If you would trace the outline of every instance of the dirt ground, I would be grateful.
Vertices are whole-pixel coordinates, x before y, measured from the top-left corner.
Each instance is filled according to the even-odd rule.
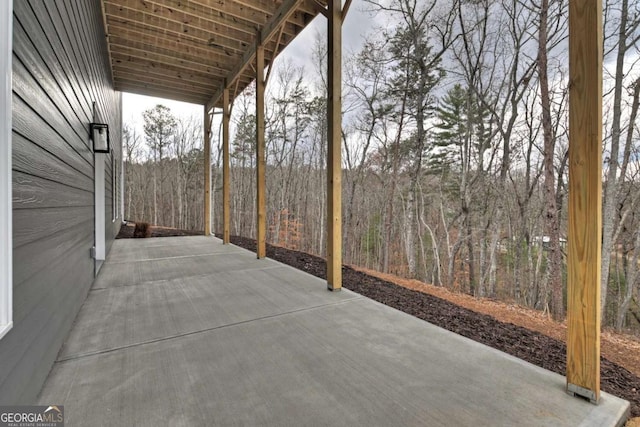
[[[370,275],[378,277],[404,287],[433,295],[474,311],[489,315],[503,322],[510,323],[536,331],[566,343],[566,322],[556,322],[549,316],[539,311],[513,304],[486,298],[476,298],[469,295],[452,292],[444,288],[432,286],[416,280],[411,280],[358,267],[352,265],[352,268]],[[640,377],[640,339],[631,335],[619,334],[613,331],[606,330],[601,333],[601,352],[604,357],[624,367],[636,375]]]
[[[171,237],[180,236],[201,235],[204,233],[201,231],[183,230],[172,228],[151,225],[151,235],[148,237]],[[131,222],[127,222],[121,226],[119,233],[116,237],[116,239],[129,238],[133,238],[134,231],[135,227],[135,223]]]
[[[566,373],[566,325],[554,321],[542,313],[512,304],[455,293],[419,282],[360,268],[343,265],[343,283],[344,287],[409,314],[562,375]],[[602,333],[601,390],[631,401],[631,417],[640,417],[640,341],[633,337],[606,331]],[[267,244],[267,256],[321,278],[326,278],[326,268],[324,259],[309,254]],[[151,237],[195,235],[203,233],[157,227],[152,227]],[[231,243],[255,252],[255,240],[232,235]],[[133,224],[123,225],[118,238],[133,238]],[[627,422],[627,427],[640,427],[640,418]]]

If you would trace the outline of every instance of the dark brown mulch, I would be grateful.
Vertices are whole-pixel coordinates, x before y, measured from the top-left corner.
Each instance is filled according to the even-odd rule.
[[[171,228],[151,226],[151,232],[149,237],[166,237],[185,236],[202,235],[203,231],[184,230]],[[135,223],[127,222],[122,225],[116,239],[134,238]]]
[[[566,345],[560,341],[542,334],[513,324],[501,322],[490,316],[472,311],[432,295],[408,289],[355,270],[347,266],[343,266],[343,286],[355,292],[473,340],[497,349],[536,365],[563,375],[566,373]],[[640,417],[640,378],[624,368],[604,358],[601,358],[601,389],[631,402],[631,417]],[[267,256],[321,278],[326,278],[326,265],[324,259],[309,254],[267,244]],[[236,245],[252,251],[256,249],[255,240],[232,235],[231,242]]]

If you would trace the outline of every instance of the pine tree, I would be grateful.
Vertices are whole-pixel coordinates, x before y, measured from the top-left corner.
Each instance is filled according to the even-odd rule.
[[[252,167],[255,156],[255,136],[256,132],[255,127],[255,115],[247,112],[243,112],[238,121],[236,129],[236,133],[232,143],[232,151],[231,156],[235,159],[239,161],[242,168],[247,167]]]
[[[462,88],[461,84],[455,84],[442,99],[439,106],[436,109],[436,117],[438,121],[436,125],[436,129],[434,140],[434,146],[429,163],[429,168],[431,173],[444,173],[457,163],[460,165],[462,161],[461,151],[464,147],[464,143],[467,133],[468,113],[467,109],[468,103],[468,91]]]

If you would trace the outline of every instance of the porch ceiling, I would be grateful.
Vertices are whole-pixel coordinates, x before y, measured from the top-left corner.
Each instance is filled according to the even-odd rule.
[[[255,79],[254,65],[256,48],[261,39],[265,50],[265,58],[267,65],[320,13],[325,13],[326,0],[102,0],[103,17],[109,52],[113,83],[117,90],[212,106],[221,106],[221,92],[224,86],[229,87],[232,96],[240,92]]]

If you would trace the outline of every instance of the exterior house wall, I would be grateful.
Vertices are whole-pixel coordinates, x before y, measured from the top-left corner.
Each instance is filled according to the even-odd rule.
[[[107,251],[119,229],[120,219],[114,221],[112,211],[112,157],[121,158],[121,94],[112,89],[100,3],[96,0],[15,0],[13,7],[13,92],[12,103],[13,257],[13,328],[0,341],[0,404],[33,404],[94,280],[94,261],[89,254],[94,241],[94,156],[89,135],[89,124],[93,121],[109,123],[112,153],[105,156],[105,214]]]

